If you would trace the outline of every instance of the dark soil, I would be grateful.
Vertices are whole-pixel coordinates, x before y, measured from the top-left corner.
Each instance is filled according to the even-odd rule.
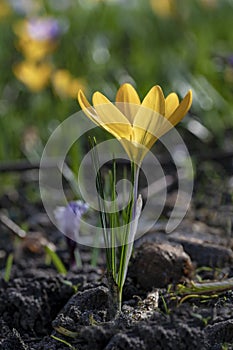
[[[103,251],[99,254],[96,267],[90,265],[92,252],[90,248],[80,246],[80,252],[83,263],[82,267],[70,269],[66,276],[59,275],[54,266],[46,261],[44,251],[40,245],[41,236],[55,244],[58,254],[68,268],[69,259],[64,238],[47,219],[38,195],[38,175],[37,170],[22,172],[16,187],[5,192],[0,199],[0,206],[6,215],[17,223],[28,228],[28,238],[22,240],[18,238],[8,229],[0,224],[0,267],[2,271],[0,282],[0,350],[63,350],[67,349],[98,350],[158,350],[162,349],[207,350],[233,349],[233,290],[229,289],[221,293],[201,296],[194,296],[181,303],[181,296],[174,299],[177,283],[188,284],[190,280],[198,281],[203,280],[220,281],[233,276],[232,229],[233,208],[232,191],[232,160],[225,165],[225,158],[210,160],[199,163],[192,207],[187,216],[176,232],[166,235],[161,224],[136,242],[135,249],[124,291],[122,313],[114,313],[112,300],[105,277]],[[9,283],[3,277],[7,257],[10,252],[14,252],[14,262]],[[163,215],[169,215],[176,187],[171,189]]]

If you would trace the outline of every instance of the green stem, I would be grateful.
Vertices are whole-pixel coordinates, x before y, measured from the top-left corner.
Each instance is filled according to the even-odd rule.
[[[115,159],[113,159],[113,163],[112,182],[112,197],[111,199],[113,203],[112,207],[113,211],[110,215],[111,219],[111,248],[111,254],[112,272],[115,283],[116,281],[116,235],[115,231],[117,226],[116,214],[117,210],[116,203],[116,163]]]
[[[122,287],[118,289],[118,311],[121,312],[122,304],[122,299],[123,285]]]

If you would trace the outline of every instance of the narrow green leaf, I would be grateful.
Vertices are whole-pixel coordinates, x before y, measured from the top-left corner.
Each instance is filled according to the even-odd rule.
[[[64,340],[53,335],[51,335],[51,339],[52,338],[66,345],[71,349],[74,350],[78,350],[78,349],[73,347],[71,344]]]
[[[8,256],[6,263],[5,271],[4,276],[4,280],[7,282],[9,282],[11,274],[13,262],[13,253],[10,253]]]
[[[47,244],[46,246],[44,246],[45,251],[50,257],[53,263],[57,270],[60,274],[67,274],[67,270],[59,257],[55,251],[51,249]]]

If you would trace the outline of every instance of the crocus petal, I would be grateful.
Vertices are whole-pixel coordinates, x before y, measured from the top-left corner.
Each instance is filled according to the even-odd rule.
[[[144,143],[143,139],[146,135],[147,131],[152,134],[160,127],[162,120],[162,115],[164,115],[165,109],[165,101],[164,96],[162,90],[159,86],[154,86],[148,93],[144,99],[139,110],[136,115],[134,121],[134,126],[138,132],[135,132],[135,141],[139,143]],[[144,135],[142,139],[142,132],[144,129]],[[158,136],[155,134],[156,138]]]
[[[133,123],[134,117],[136,114],[138,110],[140,103],[140,99],[136,91],[132,85],[127,83],[121,86],[117,92],[116,97],[116,105],[119,110],[123,113],[132,125]]]
[[[90,104],[86,98],[84,94],[81,90],[79,90],[78,95],[78,100],[81,107],[83,111],[89,119],[97,125],[104,128],[107,131],[111,133],[114,137],[119,138],[118,133],[117,133],[113,130],[106,125],[108,124],[102,124],[104,123],[100,120],[99,116],[96,111]]]
[[[166,97],[165,102],[165,117],[168,118],[172,115],[172,113],[176,110],[179,105],[179,99],[176,93],[171,93]]]
[[[132,132],[132,127],[127,118],[121,113],[117,107],[108,100],[105,96],[98,92],[93,94],[93,103],[95,110],[98,115],[101,126],[107,130],[119,139],[120,138],[125,138],[130,140]]]
[[[95,110],[90,104],[86,98],[82,90],[79,90],[78,93],[78,101],[83,111],[89,118],[92,121],[99,126],[101,126],[101,123],[99,122],[99,118]]]
[[[86,213],[89,207],[88,204],[83,202],[84,201],[78,200],[80,201],[75,201],[71,202],[65,207],[61,206],[57,207],[54,211],[54,216],[56,220],[59,230],[60,230],[71,239],[75,241],[77,240],[77,237],[79,232],[80,222],[82,215]]]
[[[128,139],[121,138],[120,140],[119,138],[119,141],[125,150],[127,154],[131,160],[136,160],[138,155],[138,149],[137,145],[135,146],[133,142],[128,140]]]
[[[129,126],[130,126],[130,124],[126,117],[115,107],[113,103],[112,103],[102,94],[98,92],[95,92],[93,96],[93,104],[96,110],[98,109],[100,113],[96,112],[100,115],[102,123],[124,123]],[[108,115],[104,110],[103,112],[101,106],[106,106],[108,111],[112,111]]]
[[[146,108],[150,109],[160,114],[164,115],[165,109],[165,102],[163,92],[160,86],[156,85],[157,86],[152,87],[145,97],[143,101],[142,102],[142,106]]]
[[[154,135],[150,133],[147,133],[145,138],[144,140],[144,144],[145,148],[149,151],[154,144],[158,139],[159,138]]]
[[[168,119],[170,123],[174,126],[180,121],[181,121],[188,111],[190,109],[192,101],[192,92],[190,89],[189,91],[176,109]]]

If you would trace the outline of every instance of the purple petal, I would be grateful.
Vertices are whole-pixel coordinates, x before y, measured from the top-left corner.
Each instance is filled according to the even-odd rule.
[[[30,36],[34,39],[39,41],[48,40],[53,40],[57,38],[60,34],[61,33],[61,29],[58,23],[55,19],[51,18],[34,18],[29,21],[28,26],[28,32]]]
[[[233,66],[233,55],[230,55],[228,58],[228,64],[231,66]]]
[[[81,201],[72,201],[65,207],[57,207],[54,212],[55,219],[56,219],[59,230],[61,231],[72,240],[77,241],[77,238],[79,234],[80,223],[81,217],[88,209],[88,205],[85,203]]]

